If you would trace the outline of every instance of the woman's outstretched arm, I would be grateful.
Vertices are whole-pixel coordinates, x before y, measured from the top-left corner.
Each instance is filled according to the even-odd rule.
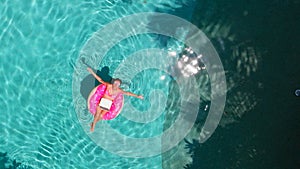
[[[144,99],[145,98],[141,95],[137,95],[133,93],[125,91],[122,90],[122,93],[126,95],[135,97],[140,99]]]
[[[87,69],[99,82],[103,84],[107,85],[108,83],[104,81],[95,73],[94,72],[91,68],[88,67]]]

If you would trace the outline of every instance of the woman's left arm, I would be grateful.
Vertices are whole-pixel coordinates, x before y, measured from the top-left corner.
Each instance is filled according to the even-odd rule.
[[[137,95],[133,93],[121,90],[123,94],[130,96],[132,96],[140,99],[144,99],[145,98],[141,95]]]

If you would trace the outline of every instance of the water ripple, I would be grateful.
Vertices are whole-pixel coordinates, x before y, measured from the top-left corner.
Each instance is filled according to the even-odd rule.
[[[105,151],[97,146],[88,138],[80,126],[73,107],[71,85],[74,68],[67,65],[71,59],[75,59],[80,49],[95,30],[101,29],[104,25],[121,16],[144,11],[154,11],[153,2],[148,6],[141,2],[131,3],[110,0],[102,1],[91,1],[87,2],[77,1],[73,3],[53,1],[35,1],[23,3],[5,0],[0,2],[0,13],[2,21],[0,25],[1,50],[0,55],[1,59],[0,66],[0,88],[1,92],[0,99],[1,112],[0,119],[0,129],[2,136],[0,140],[0,148],[10,153],[14,157],[35,168],[92,168],[96,167],[109,168],[115,164],[117,169],[125,165],[125,168],[160,168],[162,167],[149,161],[160,160],[159,157],[147,159],[131,159],[123,158]],[[79,105],[82,112],[80,120],[89,121],[93,117],[86,111],[84,99],[74,103]],[[142,136],[148,133],[141,132]]]

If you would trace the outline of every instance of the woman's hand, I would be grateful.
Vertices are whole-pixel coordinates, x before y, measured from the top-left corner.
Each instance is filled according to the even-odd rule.
[[[140,95],[136,98],[143,99],[145,98],[141,95]]]
[[[93,73],[93,70],[89,67],[86,69],[91,73]]]
[[[108,83],[102,80],[90,67],[87,67],[87,69],[99,82],[103,84],[108,85]]]

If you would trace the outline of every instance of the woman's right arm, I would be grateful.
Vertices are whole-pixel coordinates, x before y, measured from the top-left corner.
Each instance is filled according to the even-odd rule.
[[[87,69],[99,82],[103,84],[107,85],[108,83],[104,81],[95,73],[94,72],[91,68],[88,67]]]

